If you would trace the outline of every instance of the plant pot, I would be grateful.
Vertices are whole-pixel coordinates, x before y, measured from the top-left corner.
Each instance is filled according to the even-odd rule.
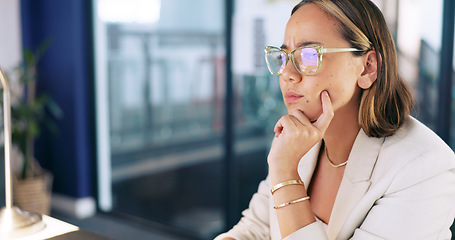
[[[40,175],[23,179],[13,178],[13,204],[23,210],[40,214],[49,215],[50,211],[51,203],[51,192],[52,186],[53,176],[50,172],[44,171]]]

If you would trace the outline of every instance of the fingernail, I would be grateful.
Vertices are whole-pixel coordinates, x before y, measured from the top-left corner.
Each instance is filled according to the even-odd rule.
[[[327,91],[323,91],[323,92],[326,96],[330,96],[329,95]]]

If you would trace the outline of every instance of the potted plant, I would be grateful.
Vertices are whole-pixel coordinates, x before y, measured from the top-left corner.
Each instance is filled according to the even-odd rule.
[[[37,63],[49,45],[46,41],[34,52],[26,48],[23,53],[23,61],[9,75],[13,77],[8,79],[11,90],[11,115],[12,137],[13,148],[19,150],[12,153],[12,162],[20,166],[14,173],[13,182],[13,203],[22,209],[28,211],[43,214],[49,214],[50,210],[50,200],[52,181],[53,177],[51,173],[41,168],[36,160],[34,156],[34,144],[41,131],[41,126],[46,126],[53,132],[57,131],[56,125],[53,123],[52,118],[58,118],[62,117],[62,112],[56,103],[45,93],[36,94]]]

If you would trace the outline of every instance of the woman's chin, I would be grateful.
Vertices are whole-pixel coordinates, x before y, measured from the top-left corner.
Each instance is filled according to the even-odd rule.
[[[294,107],[294,108],[291,107],[290,109],[289,107],[287,108],[288,114],[289,114],[293,112],[293,111],[297,109],[298,110],[299,110],[304,113],[307,118],[308,118],[311,123],[312,123],[316,122],[319,117],[322,114],[314,114],[308,113],[308,110],[306,113],[304,109]]]

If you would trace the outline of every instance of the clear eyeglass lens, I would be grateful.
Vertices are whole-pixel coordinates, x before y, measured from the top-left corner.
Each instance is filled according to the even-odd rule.
[[[308,75],[313,75],[317,73],[318,69],[318,64],[319,58],[318,54],[317,49],[309,47],[305,47],[297,50],[293,53],[294,57],[295,65],[300,73]],[[267,51],[267,61],[269,69],[272,74],[280,75],[283,71],[286,66],[287,62],[287,58],[285,53],[281,50],[277,48],[269,48]]]
[[[283,70],[286,65],[286,54],[281,51],[280,50],[275,48],[272,48],[267,51],[267,60],[269,67],[270,71],[274,74],[281,74]]]
[[[314,48],[301,48],[294,53],[294,58],[298,67],[300,72],[304,74],[316,74],[318,69],[318,53],[316,49]]]

